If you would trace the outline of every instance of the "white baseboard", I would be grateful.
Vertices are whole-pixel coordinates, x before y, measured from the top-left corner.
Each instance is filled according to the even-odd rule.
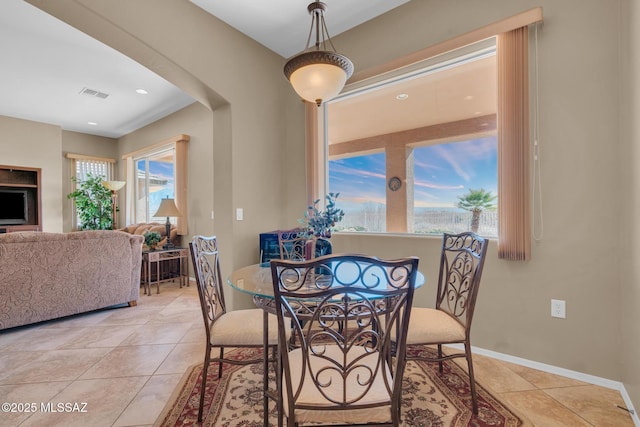
[[[562,368],[530,360],[472,346],[472,353],[481,355],[519,365],[561,376],[569,378],[619,391],[630,414],[635,426],[640,427],[640,419],[626,390],[622,382],[612,380]],[[457,344],[448,346],[461,350],[465,348],[461,345]]]

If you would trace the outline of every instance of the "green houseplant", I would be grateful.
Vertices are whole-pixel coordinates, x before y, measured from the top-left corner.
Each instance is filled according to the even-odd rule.
[[[145,243],[151,250],[155,250],[156,246],[160,242],[161,238],[161,237],[160,233],[152,231],[146,231],[144,234]]]
[[[102,183],[105,178],[102,176],[89,173],[86,179],[82,181],[78,180],[75,176],[71,178],[78,188],[66,197],[74,200],[80,223],[78,225],[79,230],[105,230],[112,229],[113,224],[112,211],[112,203],[111,192]]]

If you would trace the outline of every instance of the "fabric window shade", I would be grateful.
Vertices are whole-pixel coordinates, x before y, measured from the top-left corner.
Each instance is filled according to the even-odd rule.
[[[499,223],[498,258],[508,260],[527,260],[531,259],[530,198],[529,128],[528,45],[528,27],[521,27],[497,36],[498,114],[498,201]]]
[[[181,216],[176,218],[176,227],[178,235],[184,235],[188,234],[187,189],[187,150],[188,148],[186,139],[176,141],[175,147],[175,200],[176,206],[181,214]]]

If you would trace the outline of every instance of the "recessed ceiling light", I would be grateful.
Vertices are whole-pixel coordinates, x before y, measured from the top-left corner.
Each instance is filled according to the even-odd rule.
[[[148,94],[148,92],[146,90],[142,89],[136,89],[136,93],[144,95]]]
[[[396,97],[397,100],[404,100],[408,99],[409,95],[405,93],[400,93],[402,94],[398,94]]]
[[[89,122],[86,123],[90,125],[93,126],[97,126],[98,124],[99,123],[89,121]]]

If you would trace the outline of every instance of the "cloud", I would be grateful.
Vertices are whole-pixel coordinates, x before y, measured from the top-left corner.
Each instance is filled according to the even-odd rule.
[[[422,187],[441,190],[453,190],[462,189],[465,187],[462,185],[443,185],[426,182],[418,181],[419,180],[414,180],[414,186]]]

